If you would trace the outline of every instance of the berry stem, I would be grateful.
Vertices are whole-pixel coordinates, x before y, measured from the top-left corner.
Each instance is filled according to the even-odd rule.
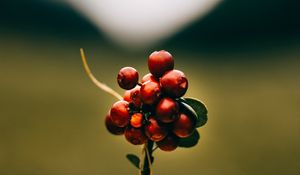
[[[83,48],[80,48],[81,57],[85,72],[86,72],[88,76],[94,84],[102,90],[112,95],[118,99],[118,100],[122,100],[123,99],[122,96],[115,91],[111,88],[105,84],[96,79],[94,75],[92,73],[87,63]]]
[[[157,146],[156,146],[152,149],[152,153],[159,147]]]
[[[152,154],[152,150],[154,142],[150,140],[149,140],[145,143],[144,150],[144,161],[141,171],[141,175],[152,175],[152,169],[151,167],[152,163],[151,159],[153,160]]]

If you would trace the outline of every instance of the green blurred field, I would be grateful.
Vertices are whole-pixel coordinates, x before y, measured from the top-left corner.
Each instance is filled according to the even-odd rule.
[[[20,36],[14,34],[2,35],[0,45],[0,155],[0,175],[52,175],[113,174],[138,174],[135,168],[129,164],[125,158],[126,153],[140,153],[140,147],[130,145],[123,137],[116,137],[109,134],[105,129],[103,120],[111,104],[115,101],[114,97],[104,93],[93,85],[86,76],[82,68],[79,55],[79,43],[86,48],[87,57],[92,69],[97,77],[121,93],[124,93],[117,85],[115,78],[120,67],[130,65],[135,67],[143,74],[147,73],[146,58],[150,51],[140,52],[128,52],[116,51],[100,43],[88,41],[80,41],[72,42],[47,38],[35,38]],[[247,49],[237,51],[233,49],[227,52],[213,53],[189,52],[180,48],[171,50],[175,57],[176,68],[184,71],[189,78],[190,86],[187,96],[197,97],[207,104],[209,112],[209,120],[206,126],[200,129],[201,139],[198,145],[191,149],[179,149],[171,153],[167,153],[159,151],[155,152],[154,175],[171,174],[175,175],[190,174],[212,175],[226,174],[230,175],[267,174],[300,174],[300,112],[299,108],[300,100],[300,56],[299,43],[256,50]]]

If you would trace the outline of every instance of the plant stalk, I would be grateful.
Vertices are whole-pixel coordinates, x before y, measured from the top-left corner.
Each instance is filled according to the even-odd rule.
[[[154,142],[150,140],[149,140],[144,144],[146,144],[145,147],[144,154],[144,158],[143,162],[144,161],[141,171],[141,175],[152,175],[152,170],[151,166],[153,161],[152,151]]]

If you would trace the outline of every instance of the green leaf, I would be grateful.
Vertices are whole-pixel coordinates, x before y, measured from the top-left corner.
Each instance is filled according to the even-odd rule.
[[[178,146],[180,147],[189,148],[194,146],[197,145],[198,142],[200,138],[199,132],[196,130],[195,130],[192,135],[186,138],[180,138],[179,141]]]
[[[133,154],[127,154],[126,157],[136,168],[140,169],[140,161],[139,157]]]
[[[196,125],[196,127],[200,127],[206,124],[208,119],[207,114],[208,112],[206,107],[200,100],[193,98],[180,98],[180,102],[190,113],[191,114],[195,116],[197,120]]]

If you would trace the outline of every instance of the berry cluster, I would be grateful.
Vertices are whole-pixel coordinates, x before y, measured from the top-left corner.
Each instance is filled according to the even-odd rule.
[[[174,61],[172,55],[168,52],[163,50],[153,52],[148,59],[148,66],[150,73],[146,74],[139,84],[139,74],[133,67],[125,67],[120,70],[117,77],[117,80],[120,87],[126,90],[123,99],[113,104],[108,115],[106,116],[105,123],[109,132],[115,135],[125,135],[126,140],[135,145],[144,144],[148,139],[156,143],[161,150],[167,151],[171,151],[177,148],[180,139],[186,138],[192,135],[196,128],[197,119],[188,114],[178,100],[185,94],[188,88],[188,81],[183,72],[174,69]]]

